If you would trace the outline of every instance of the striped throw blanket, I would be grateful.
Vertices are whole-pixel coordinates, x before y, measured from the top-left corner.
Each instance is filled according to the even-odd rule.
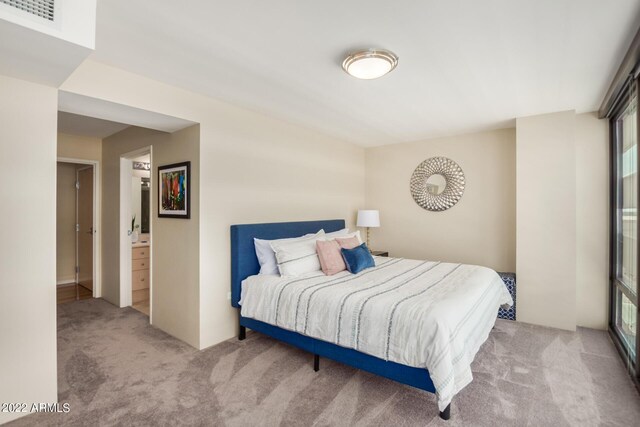
[[[329,277],[317,271],[295,279],[264,275],[251,276],[242,282],[241,315],[401,364],[427,369],[435,386],[440,411],[444,410],[456,394],[472,380],[471,362],[495,323],[498,307],[513,305],[510,295],[496,271],[479,266],[376,257],[376,266],[355,275],[345,272]]]

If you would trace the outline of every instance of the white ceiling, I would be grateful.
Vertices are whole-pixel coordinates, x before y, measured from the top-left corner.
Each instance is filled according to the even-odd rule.
[[[129,127],[129,125],[75,114],[59,111],[58,114],[58,131],[66,134],[86,136],[101,138],[105,138]]]
[[[420,1],[362,0],[302,1],[298,0],[192,1],[155,0],[152,7],[144,0],[99,0],[95,59],[143,75],[312,128],[364,146],[372,146],[509,126],[515,117],[572,109],[583,112],[596,110],[640,22],[640,0],[424,0]],[[383,78],[369,81],[356,80],[343,72],[339,64],[350,49],[376,47],[392,50],[400,57],[397,69]]]

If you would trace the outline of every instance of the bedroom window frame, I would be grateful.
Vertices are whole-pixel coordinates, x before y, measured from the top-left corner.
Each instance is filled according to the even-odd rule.
[[[640,311],[638,305],[638,289],[640,285],[637,281],[635,294],[621,278],[622,264],[622,226],[620,213],[623,205],[623,183],[621,159],[623,154],[622,127],[622,120],[628,107],[636,101],[636,146],[635,159],[636,165],[640,165],[640,113],[637,106],[640,99],[640,88],[637,83],[637,73],[634,77],[630,76],[609,115],[610,123],[610,234],[610,283],[609,306],[609,333],[629,372],[633,377],[636,387],[640,388],[640,344],[637,320],[640,316]],[[636,309],[636,331],[634,343],[629,343],[619,330],[618,323],[618,316],[620,312],[618,308],[618,292],[632,302]],[[640,227],[636,227],[636,269],[640,267]],[[636,204],[640,202],[640,169],[636,173],[637,184],[635,190]],[[631,346],[635,352],[635,356],[630,350]]]

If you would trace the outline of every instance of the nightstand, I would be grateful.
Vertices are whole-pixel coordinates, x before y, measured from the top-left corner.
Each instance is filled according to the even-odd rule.
[[[375,256],[388,257],[389,257],[389,252],[387,251],[371,251],[371,254]]]

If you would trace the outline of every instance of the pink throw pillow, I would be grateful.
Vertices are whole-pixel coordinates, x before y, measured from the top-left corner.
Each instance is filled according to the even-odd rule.
[[[342,257],[340,250],[340,245],[334,240],[325,241],[317,240],[316,245],[317,252],[322,270],[324,274],[330,276],[342,271],[346,270],[346,266]]]
[[[355,237],[345,238],[338,238],[334,239],[339,243],[340,248],[348,249],[352,249],[357,247],[361,245],[361,244],[357,237],[353,236]]]

